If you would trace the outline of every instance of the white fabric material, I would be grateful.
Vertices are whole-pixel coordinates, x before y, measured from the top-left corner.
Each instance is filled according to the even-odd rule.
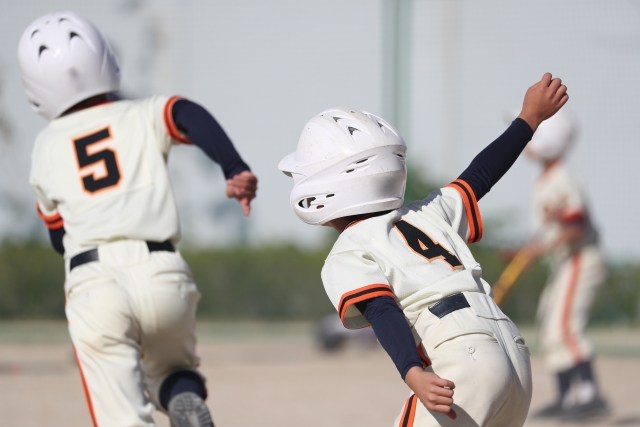
[[[566,222],[576,215],[582,217],[586,233],[583,238],[575,242],[557,247],[551,255],[553,262],[558,263],[563,261],[574,252],[583,246],[595,244],[598,239],[597,233],[591,221],[588,210],[587,199],[580,181],[567,167],[562,161],[558,161],[548,168],[538,179],[534,187],[533,201],[535,229],[539,231],[542,242],[548,244],[557,240],[566,225]]]
[[[18,48],[18,62],[27,97],[33,110],[48,120],[52,120],[74,105],[92,96],[118,91],[120,87],[120,71],[116,58],[104,38],[93,24],[83,17],[72,12],[59,12],[45,15],[37,19],[26,28],[20,40]]]
[[[168,97],[154,97],[138,101],[120,101],[96,106],[53,120],[39,133],[34,146],[30,181],[35,191],[40,209],[47,216],[59,213],[63,219],[66,233],[64,241],[66,259],[107,242],[123,239],[176,242],[180,239],[179,218],[166,166],[167,159],[171,146],[178,142],[169,136],[163,114]],[[86,155],[105,153],[115,157],[120,180],[115,184],[94,192],[88,191],[83,180],[92,176],[98,180],[110,174],[104,161],[94,159],[88,166],[80,167],[77,150],[74,140],[108,129],[109,137],[86,147]]]
[[[423,309],[447,296],[465,291],[470,291],[490,294],[490,287],[482,278],[482,269],[473,257],[466,243],[470,232],[464,204],[459,192],[453,188],[447,187],[432,192],[425,200],[417,201],[385,215],[370,218],[354,225],[342,232],[327,258],[322,271],[322,279],[329,298],[337,309],[344,295],[364,287],[379,284],[389,286],[395,295],[409,322],[413,324]],[[462,267],[453,269],[451,265],[442,259],[434,259],[430,261],[412,251],[402,235],[394,226],[401,219],[419,229],[453,255],[462,263]],[[361,328],[369,324],[354,305],[349,305],[343,320],[346,328]]]
[[[605,281],[607,273],[607,267],[603,256],[596,246],[592,245],[583,248],[556,266],[549,279],[541,297],[538,309],[537,320],[539,327],[540,348],[544,358],[545,364],[551,372],[560,372],[565,371],[584,361],[592,360],[593,354],[593,347],[585,335],[585,328],[588,322],[590,311],[596,296]]]
[[[433,427],[440,426],[463,427],[520,427],[525,423],[532,395],[532,386],[529,350],[516,327],[500,310],[489,296],[473,292],[464,292],[470,307],[455,311],[440,319],[427,309],[423,310],[414,327],[421,339],[426,353],[432,364],[427,370],[453,382],[455,387],[453,408],[458,416],[455,422],[443,414],[430,412],[418,399],[414,419],[407,427]],[[393,426],[402,427],[403,416],[402,411]],[[485,314],[480,317],[476,313]]]
[[[101,261],[84,264],[67,274],[65,289],[67,301],[66,310],[70,333],[83,377],[88,389],[88,401],[98,426],[105,427],[154,426],[151,415],[163,379],[176,370],[183,369],[195,370],[199,362],[195,352],[195,312],[200,295],[194,283],[188,266],[177,252],[148,252],[144,241],[121,241],[99,246]]]

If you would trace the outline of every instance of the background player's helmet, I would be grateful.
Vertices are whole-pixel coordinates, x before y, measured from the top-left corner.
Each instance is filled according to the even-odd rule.
[[[306,223],[316,225],[325,223],[335,218],[394,209],[402,207],[406,181],[406,167],[405,163],[406,145],[397,130],[383,119],[371,113],[345,108],[332,108],[324,111],[310,120],[306,125],[300,137],[296,151],[283,158],[277,168],[294,179],[294,187],[290,196],[290,203],[297,216]]]
[[[48,120],[52,120],[74,105],[92,96],[120,90],[120,71],[116,58],[101,34],[93,24],[84,18],[72,12],[59,12],[42,16],[29,25],[21,37],[18,48],[18,62],[27,97],[33,109]]]
[[[555,115],[541,123],[527,146],[527,153],[537,159],[545,161],[552,161],[561,158],[566,152],[575,138],[576,132],[576,127],[575,122],[569,114],[561,109]]]

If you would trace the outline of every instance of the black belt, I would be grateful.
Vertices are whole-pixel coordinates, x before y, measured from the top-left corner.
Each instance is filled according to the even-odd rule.
[[[443,318],[444,316],[460,309],[470,307],[468,302],[464,295],[460,293],[449,296],[443,299],[429,308],[430,311],[439,318]]]
[[[98,249],[93,249],[81,253],[71,258],[70,263],[70,271],[79,266],[91,262],[98,261],[99,259]],[[175,252],[174,245],[169,241],[161,242],[152,242],[148,241],[146,242],[149,252],[162,251]]]

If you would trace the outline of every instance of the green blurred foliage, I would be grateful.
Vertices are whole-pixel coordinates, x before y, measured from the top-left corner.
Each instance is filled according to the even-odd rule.
[[[274,247],[221,249],[215,250],[186,250],[181,252],[192,269],[195,280],[202,294],[198,317],[223,320],[313,320],[334,310],[324,291],[319,273],[329,248],[308,251],[291,246]],[[0,247],[0,319],[64,318],[64,298],[63,289],[64,275],[62,258],[49,247],[28,245]],[[640,265],[616,265],[594,304],[592,323],[603,324],[640,324]],[[534,319],[539,296],[546,282],[548,269],[544,263],[538,263],[523,274],[504,305],[504,312],[519,324],[531,324]],[[508,263],[497,248],[480,244],[471,245],[474,255],[483,268],[483,277],[490,283],[495,282]]]
[[[199,306],[199,316],[220,319],[314,319],[334,310],[323,288],[320,273],[328,250],[303,251],[292,246],[258,248],[239,248],[227,250],[187,251],[182,254],[191,267],[197,284],[203,296]]]
[[[49,247],[34,245],[19,246],[15,245],[8,245],[0,249],[0,318],[8,319],[21,318],[64,318],[64,293],[63,289],[64,277],[64,268],[62,257]]]
[[[334,310],[324,291],[320,276],[322,265],[337,234],[328,231],[326,246],[313,250],[304,250],[293,246],[253,247],[201,250],[186,249],[181,252],[192,269],[194,278],[202,294],[199,310],[200,318],[250,320],[313,320]],[[62,258],[49,247],[30,244],[25,246],[8,245],[0,248],[0,319],[37,318],[64,318],[64,295],[63,290],[64,274]],[[593,310],[592,323],[605,324],[640,324],[640,264],[614,265],[606,284],[596,299]],[[522,275],[504,305],[504,312],[520,325],[533,323],[539,296],[547,280],[548,266],[538,262]],[[495,245],[479,243],[470,246],[476,260],[483,266],[483,276],[490,284],[495,282],[509,262]],[[433,190],[440,187],[425,179],[416,168],[409,167],[406,197],[407,202],[425,198]],[[500,219],[485,219],[485,235],[499,234]]]
[[[441,187],[441,186],[427,179],[419,168],[412,164],[407,164],[407,180],[404,199],[405,205],[414,201],[425,199],[432,191]]]

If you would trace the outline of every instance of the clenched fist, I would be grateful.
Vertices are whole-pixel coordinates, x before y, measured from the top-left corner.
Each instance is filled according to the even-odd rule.
[[[568,100],[567,87],[563,85],[561,79],[552,77],[551,73],[545,73],[540,81],[529,88],[526,92],[521,112],[518,117],[526,121],[532,129],[535,132],[540,123],[554,115]]]
[[[246,170],[227,180],[226,195],[230,198],[237,198],[241,206],[246,217],[249,215],[251,210],[250,205],[251,200],[256,197],[257,185],[257,178],[250,171]]]

